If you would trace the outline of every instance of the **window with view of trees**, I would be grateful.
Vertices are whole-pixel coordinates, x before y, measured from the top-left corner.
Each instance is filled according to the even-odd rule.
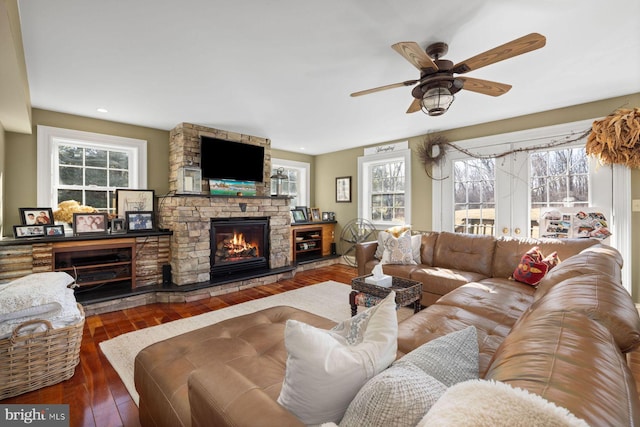
[[[51,206],[55,208],[61,201],[74,200],[81,204],[90,206],[106,213],[114,213],[116,208],[114,192],[118,188],[146,188],[146,141],[43,126],[38,126],[38,204],[42,206]]]
[[[466,159],[454,162],[454,200],[455,232],[493,235],[495,218],[495,159]]]
[[[381,153],[360,157],[358,160],[359,180],[361,191],[358,191],[360,216],[381,227],[396,224],[410,224],[411,181],[410,166],[410,149],[386,153]]]

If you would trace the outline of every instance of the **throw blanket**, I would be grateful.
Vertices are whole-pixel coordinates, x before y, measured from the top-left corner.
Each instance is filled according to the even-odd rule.
[[[36,273],[20,278],[6,284],[0,285],[0,338],[5,338],[11,335],[16,327],[29,320],[42,319],[50,321],[54,328],[64,327],[75,323],[81,320],[82,316],[78,308],[73,290],[67,287],[75,281],[71,276],[63,272],[46,272],[44,273]],[[26,333],[33,332],[37,330],[44,330],[44,325],[33,325],[33,327],[22,329]]]

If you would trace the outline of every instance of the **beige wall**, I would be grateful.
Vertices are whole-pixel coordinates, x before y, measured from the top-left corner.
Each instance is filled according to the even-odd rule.
[[[2,199],[4,203],[3,209],[5,226],[3,235],[13,235],[12,224],[19,224],[18,208],[23,207],[34,206],[37,200],[36,171],[37,125],[42,125],[147,140],[148,165],[147,188],[155,190],[157,195],[167,194],[168,190],[168,154],[169,132],[155,129],[83,117],[37,109],[33,109],[32,115],[33,121],[32,134],[26,134],[6,132],[4,152],[5,164],[5,189]]]

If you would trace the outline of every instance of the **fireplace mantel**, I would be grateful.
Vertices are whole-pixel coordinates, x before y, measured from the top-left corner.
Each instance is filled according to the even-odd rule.
[[[215,218],[246,217],[269,217],[269,269],[277,269],[290,266],[290,226],[291,222],[289,202],[289,198],[263,197],[205,197],[198,195],[163,196],[158,202],[159,218],[159,226],[171,230],[173,234],[171,241],[171,261],[173,282],[178,285],[183,285],[210,281],[210,219]]]

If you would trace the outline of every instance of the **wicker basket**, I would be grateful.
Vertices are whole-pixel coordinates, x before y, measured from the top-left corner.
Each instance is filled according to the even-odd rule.
[[[392,276],[392,287],[383,287],[365,282],[366,277],[372,276],[372,274],[367,275],[361,276],[352,279],[352,289],[379,298],[383,298],[387,296],[392,289],[396,294],[396,303],[403,306],[415,301],[421,296],[422,288],[422,283],[418,281]]]
[[[11,337],[0,339],[0,400],[15,396],[47,386],[59,383],[72,377],[79,362],[79,356],[84,324],[84,312],[82,306],[78,304],[82,319],[74,325],[54,329],[48,320],[34,320],[22,323],[14,331]],[[33,324],[45,324],[47,331],[20,335],[20,329]]]

